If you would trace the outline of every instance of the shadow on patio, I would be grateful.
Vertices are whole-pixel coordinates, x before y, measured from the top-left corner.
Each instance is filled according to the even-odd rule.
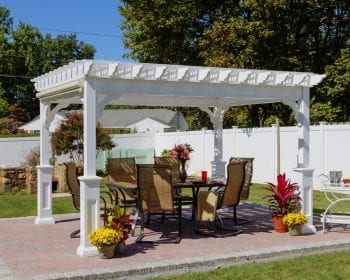
[[[141,279],[152,273],[160,274],[165,271],[179,270],[183,272],[201,269],[206,269],[269,258],[294,256],[349,248],[350,242],[350,231],[345,227],[334,227],[324,235],[321,231],[321,222],[315,222],[318,232],[314,234],[294,237],[284,233],[274,233],[272,225],[271,216],[266,208],[248,203],[244,203],[238,206],[238,214],[245,213],[244,217],[255,221],[240,227],[244,232],[236,236],[223,238],[208,237],[194,234],[192,222],[184,220],[183,225],[183,238],[180,244],[155,244],[133,243],[137,236],[127,239],[127,246],[123,254],[112,259],[101,259],[97,256],[93,257],[82,258],[77,255],[76,250],[79,245],[79,239],[69,239],[70,232],[79,227],[79,214],[58,215],[54,216],[56,225],[34,225],[34,217],[7,219],[0,219],[0,279],[15,277],[22,279],[55,279],[61,277],[71,278],[77,276],[81,277],[89,275],[93,277],[116,277],[136,276]],[[164,224],[152,221],[148,228],[148,232],[157,235],[163,234],[164,227],[168,230],[165,235],[170,234],[172,230],[176,231],[176,220],[166,219]]]

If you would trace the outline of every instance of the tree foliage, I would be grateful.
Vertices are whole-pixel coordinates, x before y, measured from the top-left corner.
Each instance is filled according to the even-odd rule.
[[[93,58],[95,50],[92,46],[77,40],[76,34],[62,35],[58,35],[54,38],[49,34],[44,35],[36,28],[22,22],[15,28],[8,8],[0,6],[0,57],[1,61],[0,68],[0,116],[4,105],[15,105],[26,111],[26,119],[17,121],[27,121],[38,115],[39,111],[39,103],[35,95],[36,93],[31,78],[41,75],[56,68],[76,59]]]
[[[350,48],[342,49],[341,55],[335,62],[334,64],[326,67],[326,71],[327,77],[323,83],[323,86],[318,88],[314,97],[311,113],[311,121],[316,122],[324,121],[331,122],[345,122],[350,120]]]
[[[71,112],[66,114],[66,119],[60,125],[56,131],[52,134],[51,141],[53,148],[53,153],[57,156],[61,155],[68,154],[73,161],[81,163],[83,162],[84,143],[83,126],[83,114],[80,112]],[[111,137],[108,130],[102,129],[99,123],[97,123],[96,128],[96,151],[102,151],[111,149],[115,146],[112,141]]]
[[[324,0],[320,1],[308,0],[301,1],[287,0],[206,1],[136,0],[123,0],[119,11],[124,18],[122,26],[125,36],[125,46],[131,50],[127,56],[142,62],[188,64],[228,67],[298,71],[321,73],[327,72],[328,76],[338,75],[336,71],[329,69],[341,55],[341,50],[349,48],[348,38],[350,37],[350,8],[348,0]],[[233,125],[246,126],[259,126],[270,125],[276,116],[286,125],[295,124],[295,120],[289,107],[282,104],[264,104],[231,109],[226,113],[224,123],[226,128]],[[313,120],[321,118],[337,121],[350,116],[341,114],[340,107],[333,108],[335,94],[325,95],[325,83],[312,92],[312,104],[316,107],[310,112]],[[202,114],[198,113],[188,119],[192,124],[208,126],[201,121]],[[346,105],[345,99],[346,93],[338,95],[338,90],[336,94]],[[334,82],[338,83],[340,79],[328,77]],[[348,74],[342,77],[348,79]]]

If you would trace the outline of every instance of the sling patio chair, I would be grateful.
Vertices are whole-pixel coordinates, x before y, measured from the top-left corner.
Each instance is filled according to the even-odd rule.
[[[180,180],[179,176],[180,166],[180,162],[177,158],[173,158],[164,156],[155,156],[154,159],[154,164],[170,165],[172,169],[172,181],[175,182],[179,182]],[[181,195],[181,200],[182,206],[187,205],[194,205],[193,200],[193,196],[187,195],[183,195],[181,192],[181,188],[174,188],[173,191],[175,195]],[[161,221],[162,223],[164,220],[164,216],[163,214]]]
[[[108,158],[107,160],[108,182],[109,190],[112,195],[114,204],[116,205],[119,204],[124,207],[136,207],[136,195],[134,191],[130,191],[126,189],[117,188],[119,184],[123,186],[129,184],[136,185],[136,169],[135,160],[134,156],[129,158]],[[110,186],[114,186],[111,188]]]
[[[158,241],[147,241],[143,240],[145,236],[144,231],[144,217],[145,213],[156,214],[173,214],[177,215],[178,229],[177,235],[173,243],[179,243],[181,240],[182,224],[181,201],[181,197],[173,193],[172,182],[172,169],[170,165],[144,164],[137,164],[137,189],[138,205],[140,216],[141,233],[136,242],[156,242],[165,243],[171,241],[168,239],[162,239]]]
[[[227,169],[227,181],[223,192],[210,191],[200,192],[198,196],[197,211],[195,226],[195,231],[200,234],[211,235],[217,237],[222,237],[236,235],[242,232],[241,230],[233,228],[228,228],[224,226],[223,218],[221,216],[223,208],[233,207],[233,219],[235,224],[237,225],[237,218],[236,207],[240,201],[240,195],[244,182],[245,168],[246,162],[242,161],[240,162],[233,162],[228,164]],[[229,233],[219,234],[218,235],[217,230],[229,231]],[[215,226],[216,230],[213,231],[208,225]],[[204,223],[206,227],[204,231],[200,226]]]
[[[252,184],[253,168],[253,162],[254,158],[244,157],[231,157],[228,163],[245,161],[247,162],[245,166],[245,179],[243,187],[241,192],[240,199],[245,200],[246,200],[249,198],[250,188]]]
[[[73,162],[67,162],[63,163],[66,168],[66,176],[67,184],[70,194],[71,194],[74,207],[79,211],[80,211],[80,184],[78,180],[77,171],[77,167],[75,163]],[[100,207],[104,214],[106,214],[108,210],[108,208],[112,207],[112,205],[106,201],[105,197],[101,196],[100,197],[104,207]],[[72,232],[70,235],[71,238],[75,238],[79,237],[80,229]],[[100,192],[105,194],[110,198],[108,199],[112,200],[112,198],[109,193],[110,192],[104,192],[102,191]]]
[[[229,163],[240,162],[246,162],[245,169],[244,168],[245,175],[244,173],[245,178],[243,186],[241,191],[240,198],[242,200],[247,200],[249,197],[250,192],[250,188],[252,184],[253,168],[253,162],[254,158],[244,157],[231,157],[229,161]],[[239,224],[243,224],[247,223],[252,222],[251,220],[240,218],[236,218],[234,221],[236,225]],[[216,189],[216,191],[220,192],[222,195],[226,186],[224,186]]]

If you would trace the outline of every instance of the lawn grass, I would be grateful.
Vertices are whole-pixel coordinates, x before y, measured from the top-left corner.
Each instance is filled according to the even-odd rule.
[[[37,195],[32,195],[22,191],[17,193],[4,193],[0,195],[0,218],[24,217],[27,216],[37,216]],[[53,198],[53,214],[57,214],[72,213],[79,212],[73,207],[71,195],[67,197],[61,197]]]
[[[24,191],[14,193],[0,193],[0,218],[22,217],[27,216],[35,216],[37,211],[37,195],[31,195]],[[270,194],[265,185],[263,184],[252,184],[249,199],[241,202],[244,202],[254,203],[268,207],[267,200],[263,198]],[[65,197],[59,197],[53,198],[53,214],[73,213],[78,212],[73,206],[72,200],[70,196]],[[314,199],[314,215],[319,216],[329,204],[321,191],[313,191]],[[337,212],[350,212],[350,204],[346,202],[340,202],[334,210]],[[108,191],[105,180],[103,180],[101,186],[101,191]],[[183,189],[183,195],[191,195],[192,191],[189,189]],[[104,197],[109,201],[108,197],[103,194]]]
[[[156,277],[151,279],[166,280],[174,280],[178,279],[185,280],[193,280],[208,279],[212,280],[235,279],[255,280],[256,279],[263,280],[274,279],[303,280],[350,279],[350,251],[343,251],[345,252],[328,253],[317,255],[299,257],[291,259],[278,261],[264,262],[235,266],[204,272],[188,273],[181,275],[165,277]]]

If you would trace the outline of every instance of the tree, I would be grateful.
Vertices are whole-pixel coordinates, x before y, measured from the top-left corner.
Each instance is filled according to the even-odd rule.
[[[0,7],[0,57],[1,61],[0,68],[0,85],[2,92],[1,98],[9,104],[17,104],[26,111],[26,122],[39,114],[39,105],[31,78],[41,75],[56,68],[76,59],[90,59],[94,57],[95,48],[76,39],[76,34],[64,35],[59,35],[54,38],[49,34],[44,36],[38,29],[22,22],[21,21],[16,29],[13,28],[13,21],[10,15],[10,11],[4,7]]]
[[[66,119],[62,122],[57,130],[52,134],[51,141],[53,148],[53,153],[57,156],[65,154],[69,154],[70,158],[75,162],[79,163],[83,162],[84,143],[83,128],[83,114],[80,112],[71,112],[66,114]],[[102,129],[99,123],[97,123],[96,128],[96,147],[97,151],[102,151],[111,149],[115,146],[112,141],[111,137],[108,130]]]
[[[311,110],[311,120],[315,123],[322,121],[333,122],[345,122],[350,120],[350,49],[346,48],[341,51],[341,55],[334,64],[326,67],[326,72],[327,76],[323,83],[323,86],[318,88],[314,96],[313,103]]]
[[[326,66],[331,65],[340,57],[341,49],[349,47],[347,40],[350,35],[350,7],[347,0],[314,1],[274,0],[226,1],[181,1],[159,0],[139,0],[131,1],[123,0],[124,5],[119,9],[124,17],[123,27],[125,36],[125,46],[131,50],[129,57],[143,62],[191,64],[212,66],[299,71],[309,71],[319,73],[324,73]],[[239,124],[254,126],[268,125],[275,116],[282,120],[286,124],[294,124],[295,120],[289,107],[282,104],[266,104],[249,106],[238,110],[248,117],[237,124],[230,121],[237,121],[231,116],[224,122],[228,127]],[[192,122],[202,122],[198,119]]]
[[[212,22],[234,8],[241,1],[235,0],[140,0],[121,0],[123,5],[119,7],[120,14],[125,18],[121,26],[124,31],[124,43],[127,48],[131,50],[127,57],[144,62],[194,65],[199,65],[203,64],[203,59],[199,57],[198,43],[204,31],[209,28]]]

